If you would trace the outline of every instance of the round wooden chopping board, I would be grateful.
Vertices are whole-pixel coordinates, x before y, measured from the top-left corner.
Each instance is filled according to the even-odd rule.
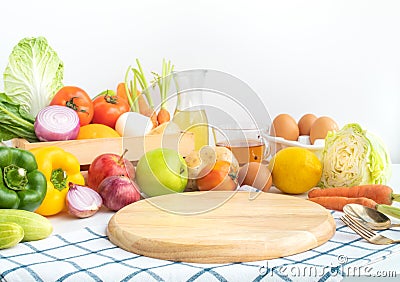
[[[200,263],[219,263],[255,261],[287,256],[305,251],[316,247],[328,241],[333,235],[335,231],[335,221],[329,212],[324,208],[310,201],[291,196],[269,193],[259,193],[213,191],[209,192],[176,193],[139,201],[125,207],[119,211],[110,219],[107,230],[107,235],[112,243],[130,252],[154,258],[177,261]]]

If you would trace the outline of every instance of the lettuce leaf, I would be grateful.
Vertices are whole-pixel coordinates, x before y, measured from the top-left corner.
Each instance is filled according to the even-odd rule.
[[[362,129],[360,125],[354,123],[345,125],[342,129],[336,132],[329,132],[325,140],[325,145],[322,157],[323,170],[319,186],[322,187],[349,187],[357,185],[370,184],[386,184],[390,178],[391,174],[391,160],[387,149],[381,139],[374,135]]]
[[[56,92],[63,86],[62,82],[63,78],[64,65],[54,50],[49,45],[47,41],[44,37],[32,38],[23,38],[14,48],[9,57],[9,61],[4,73],[4,90],[8,97],[15,103],[21,105],[22,109],[28,112],[35,117],[40,110],[46,106],[48,106]]]
[[[0,141],[6,141],[15,138],[23,138],[31,142],[37,142],[38,140],[35,134],[34,125],[34,118],[28,113],[21,109],[20,105],[12,102],[10,98],[4,93],[0,93]]]

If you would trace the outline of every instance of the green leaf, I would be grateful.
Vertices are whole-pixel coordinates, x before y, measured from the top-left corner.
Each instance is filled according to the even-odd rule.
[[[9,140],[13,138],[24,138],[30,141],[37,141],[34,129],[34,118],[28,113],[22,109],[20,105],[15,103],[4,93],[0,93],[0,140]]]
[[[0,135],[0,141],[5,141],[10,140],[17,137],[14,133],[10,131],[6,128],[0,126],[1,130]]]

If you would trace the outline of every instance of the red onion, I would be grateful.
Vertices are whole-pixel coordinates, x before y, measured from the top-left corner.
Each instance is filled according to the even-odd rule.
[[[103,205],[111,210],[117,211],[126,206],[139,200],[140,198],[140,193],[137,187],[136,183],[127,177],[118,175],[119,176],[110,176],[105,178],[98,186],[98,190],[103,200]]]
[[[92,189],[88,187],[78,185],[70,182],[69,185],[69,189],[67,193],[66,200],[67,207],[69,213],[75,216],[80,218],[84,218],[89,217],[93,215],[99,210],[102,205],[102,198],[97,192]]]
[[[79,118],[77,113],[72,109],[65,106],[54,105],[52,106],[48,106],[39,111],[36,117],[34,125],[35,133],[37,137],[40,141],[54,141],[71,140],[75,139],[78,135],[80,127]]]

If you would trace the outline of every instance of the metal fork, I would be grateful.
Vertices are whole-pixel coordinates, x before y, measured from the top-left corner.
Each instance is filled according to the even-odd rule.
[[[400,240],[394,240],[379,234],[378,234],[352,217],[352,216],[347,215],[343,215],[341,218],[342,221],[354,231],[367,241],[371,243],[381,245],[385,245],[397,243],[400,243]]]

